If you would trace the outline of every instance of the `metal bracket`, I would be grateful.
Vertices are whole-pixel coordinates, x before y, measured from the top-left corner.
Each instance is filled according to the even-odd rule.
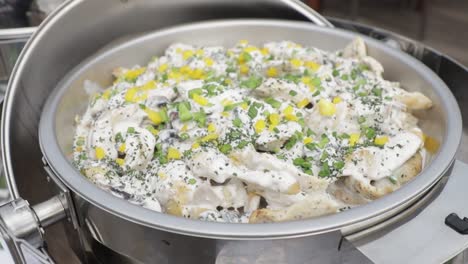
[[[48,181],[52,180],[59,189],[60,193],[64,196],[67,202],[67,206],[66,210],[67,214],[67,219],[72,222],[72,224],[74,229],[78,229],[79,227],[78,219],[75,208],[75,205],[71,196],[71,195],[70,191],[56,175],[53,171],[48,164],[46,159],[43,156],[42,161],[44,165],[44,169],[48,175],[47,181],[48,179]]]

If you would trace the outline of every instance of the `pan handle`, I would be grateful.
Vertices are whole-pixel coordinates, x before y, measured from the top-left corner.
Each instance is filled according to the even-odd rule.
[[[318,12],[311,8],[300,0],[280,0],[280,1],[285,3],[285,5],[290,7],[307,18],[309,20],[319,26],[334,28],[334,25],[324,17],[318,13]]]
[[[53,259],[48,255],[43,237],[45,228],[65,218],[66,216],[67,201],[64,195],[58,195],[42,203],[32,206],[25,200],[19,198],[5,204],[0,207],[0,232],[1,238],[5,241],[7,248],[15,263],[27,263],[32,259],[40,263],[54,263]]]
[[[468,225],[467,219],[459,219],[453,215],[454,213],[461,217],[468,217],[468,208],[466,204],[468,200],[468,193],[465,188],[468,184],[468,164],[456,160],[445,185],[438,196],[425,207],[414,211],[410,217],[396,217],[398,221],[388,220],[385,228],[372,228],[344,237],[371,260],[376,263],[444,263],[463,251],[468,246],[468,235],[463,234],[463,228]],[[449,219],[458,220],[451,223]]]

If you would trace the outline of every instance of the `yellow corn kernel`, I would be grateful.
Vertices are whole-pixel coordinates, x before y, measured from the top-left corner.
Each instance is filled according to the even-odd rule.
[[[198,142],[194,142],[196,143],[193,143],[191,147],[192,149],[196,149],[200,147],[200,144]]]
[[[259,120],[255,123],[254,127],[257,134],[262,132],[265,129],[266,125],[264,120],[262,119],[260,120]]]
[[[180,152],[177,149],[170,147],[168,149],[167,155],[167,159],[172,160],[176,160],[181,159],[181,155],[182,156]]]
[[[80,152],[84,149],[80,146],[79,146],[74,149],[78,152]]]
[[[134,88],[129,88],[126,92],[126,93],[124,97],[126,102],[136,102],[136,101],[138,90],[137,88],[133,87]]]
[[[306,98],[297,103],[297,105],[299,108],[303,108],[311,102]]]
[[[157,85],[156,81],[152,80],[148,82],[139,88],[142,89],[140,90],[146,91],[155,89]]]
[[[121,158],[117,158],[116,161],[117,164],[121,166],[123,166],[125,162],[125,160]]]
[[[140,68],[126,71],[124,75],[124,78],[133,80],[140,76],[140,75],[146,71],[146,68],[142,67],[144,68]]]
[[[182,52],[182,56],[184,60],[186,60],[194,55],[194,52],[191,50],[186,50]]]
[[[264,56],[269,55],[269,49],[265,47],[260,50],[260,51]]]
[[[290,121],[298,121],[298,117],[296,115],[292,114],[287,114],[285,115],[285,119],[286,119]]]
[[[233,101],[228,99],[223,99],[221,103],[222,103],[223,106],[225,106],[233,104]]]
[[[200,57],[204,55],[204,50],[200,49],[198,49],[195,51],[195,55],[199,56]]]
[[[163,118],[160,113],[155,111],[148,108],[147,108],[144,110],[147,114],[149,119],[156,125],[158,125],[162,123],[163,122]]]
[[[377,137],[374,139],[374,143],[379,146],[381,146],[385,145],[388,141],[389,140],[388,136],[379,136],[381,137]]]
[[[182,76],[182,74],[180,72],[173,71],[169,72],[168,77],[168,79],[169,79],[173,80],[177,82],[181,80]]]
[[[168,64],[164,63],[165,64],[161,64],[158,69],[158,72],[162,73],[166,71],[168,68]]]
[[[316,71],[320,68],[320,64],[317,63],[312,61],[306,61],[304,64],[306,67],[314,71]]]
[[[203,70],[198,68],[196,69],[195,69],[189,73],[190,78],[199,80],[200,79],[205,79],[205,74]]]
[[[343,101],[342,100],[340,97],[336,96],[337,97],[334,97],[332,101],[334,104],[337,104]]]
[[[181,67],[180,67],[179,71],[181,72],[179,73],[185,74],[186,74],[186,75],[191,73],[192,71],[192,70],[189,66],[185,65]]]
[[[349,144],[350,146],[354,146],[358,141],[360,138],[360,134],[358,133],[352,133],[351,135],[350,133]]]
[[[124,143],[120,145],[118,151],[122,153],[125,152],[126,148],[126,144]]]
[[[248,53],[258,50],[258,48],[254,46],[248,46],[245,48],[244,49],[245,52],[250,52]]]
[[[245,103],[243,103],[240,105],[243,110],[247,110],[249,107],[249,105],[248,104],[244,102]]]
[[[205,58],[204,61],[205,65],[209,67],[211,67],[214,63],[214,61],[210,58]]]
[[[241,45],[248,45],[249,41],[248,43],[248,40],[240,40],[238,43]]]
[[[267,76],[270,77],[274,77],[278,76],[278,72],[276,68],[272,67],[269,67],[266,72]]]
[[[320,99],[320,100],[318,103],[319,113],[324,116],[333,116],[336,112],[336,107],[333,103],[328,100],[324,99]]]
[[[231,85],[232,84],[232,80],[228,78],[224,80],[224,83],[228,85]]]
[[[301,60],[294,58],[290,60],[291,65],[297,68],[301,66],[302,66],[303,62]]]
[[[434,154],[437,152],[440,146],[440,144],[438,140],[432,137],[426,135],[425,138],[424,142],[424,146],[429,153]]]
[[[104,149],[100,147],[96,147],[95,150],[95,155],[98,160],[100,160],[104,158],[106,156],[105,151]]]
[[[222,112],[221,115],[225,117],[229,117],[230,115],[230,113],[228,112]]]
[[[186,132],[188,129],[188,128],[187,124],[184,124],[181,129],[182,132]]]
[[[207,128],[208,132],[212,133],[216,131],[216,127],[214,123],[210,123]]]
[[[167,179],[167,175],[163,172],[158,172],[158,177],[163,180]]]
[[[303,141],[304,144],[308,144],[313,142],[313,139],[310,137],[305,137]]]
[[[249,67],[246,65],[240,65],[240,73],[245,74],[247,74],[249,71]]]
[[[202,142],[206,142],[216,140],[218,137],[219,136],[215,133],[211,133],[205,136],[201,139]]]
[[[281,118],[279,114],[273,113],[274,114],[270,114],[268,118],[269,118],[270,123],[272,126],[276,126],[281,122]]]
[[[293,107],[290,105],[289,105],[283,110],[283,114],[286,115],[292,115],[294,111]]]
[[[111,94],[112,90],[110,89],[106,89],[108,90],[105,90],[102,94],[101,98],[105,100],[108,100],[111,96]]]
[[[208,105],[209,102],[208,101],[206,98],[197,94],[193,94],[193,100],[200,105],[204,106]]]

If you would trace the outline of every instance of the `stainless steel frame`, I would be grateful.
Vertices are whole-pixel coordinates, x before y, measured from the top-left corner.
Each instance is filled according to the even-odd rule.
[[[295,1],[263,1],[262,9],[244,1],[232,2],[202,1],[195,4],[190,1],[176,1],[172,3],[166,3],[137,0],[130,3],[105,0],[99,2],[89,1],[76,1],[63,6],[61,11],[51,17],[48,22],[27,46],[10,86],[15,88],[9,92],[6,119],[2,122],[4,134],[2,138],[4,145],[5,164],[10,177],[14,174],[16,179],[23,179],[30,182],[47,178],[41,170],[40,152],[37,148],[38,140],[36,136],[38,117],[46,97],[58,81],[77,64],[112,40],[124,35],[139,33],[171,24],[177,24],[184,21],[193,21],[226,16],[226,4],[237,7],[228,16],[237,17],[262,17],[281,16],[285,18],[306,19],[296,13],[286,14],[281,8],[292,2],[294,7]],[[217,240],[187,236],[146,227],[149,224],[161,228],[162,222],[154,223],[149,214],[143,225],[133,222],[141,219],[132,214],[140,209],[125,207],[126,215],[130,215],[133,219],[125,219],[108,212],[109,206],[103,210],[102,204],[96,206],[82,198],[77,192],[72,194],[71,201],[78,213],[77,225],[66,225],[69,230],[73,230],[73,226],[77,227],[70,240],[81,241],[73,247],[82,260],[86,260],[86,250],[100,254],[99,259],[114,260],[132,262],[137,261],[154,262],[158,260],[163,263],[185,263],[195,256],[200,257],[200,262],[235,263],[270,258],[279,263],[307,262],[311,258],[339,262],[349,258],[361,263],[367,261],[364,256],[351,247],[344,246],[340,252],[335,248],[342,237],[339,231],[292,239],[249,241],[232,240]],[[269,227],[246,227],[242,235],[236,230],[229,233],[236,234],[235,238],[263,239],[259,231],[268,231],[283,237],[292,233],[275,230],[288,225],[275,224]],[[432,177],[426,176],[424,188],[420,184],[413,184],[413,188],[419,189],[421,195],[432,186],[448,167],[452,160],[441,155],[439,166],[435,165],[440,174],[432,170]],[[83,11],[92,16],[93,12],[102,13],[102,9],[109,13],[99,15],[99,21],[83,21],[83,28],[77,29],[72,27],[72,21],[80,17]],[[450,123],[456,132],[461,128],[461,123],[457,123],[456,104],[452,98],[448,100],[455,115]],[[37,190],[28,190],[28,185],[21,183],[17,192],[16,188],[12,188],[16,195],[20,192],[29,196],[37,194]],[[293,232],[293,236],[300,236],[318,226],[310,222],[307,227],[295,228],[299,232]],[[172,219],[168,216],[167,221],[180,223],[190,221],[192,231],[203,225],[186,219]],[[56,41],[68,30],[74,30],[75,34],[69,40],[62,42]],[[132,25],[125,25],[121,28],[115,28],[113,23],[125,17]],[[398,195],[417,198],[409,188],[403,188]],[[155,21],[129,18],[154,17],[154,12],[161,14],[155,26]],[[31,179],[30,168],[24,168],[20,164],[26,162],[38,170]],[[82,47],[81,53],[73,54],[67,51],[76,46]],[[453,155],[455,150],[452,146],[445,149]],[[40,63],[49,67],[32,68]],[[386,203],[395,205],[395,201],[388,198]],[[95,41],[89,44],[90,33]],[[69,60],[63,61],[64,55],[69,55]],[[103,196],[114,204],[115,200]],[[372,210],[373,205],[369,207],[362,210]],[[379,220],[392,215],[393,211]],[[374,209],[384,210],[375,205]],[[449,140],[457,141],[455,136]],[[358,220],[348,215],[349,219]],[[176,18],[174,14],[183,15]],[[176,9],[181,6],[190,7]],[[211,230],[212,237],[215,230]],[[226,233],[221,236],[227,238]],[[58,19],[61,23],[55,23]]]

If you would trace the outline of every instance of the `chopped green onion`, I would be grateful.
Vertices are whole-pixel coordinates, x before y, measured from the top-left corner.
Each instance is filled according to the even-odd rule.
[[[227,154],[232,150],[232,146],[229,144],[224,144],[220,146],[219,149],[223,154]]]
[[[128,134],[132,134],[135,133],[135,128],[133,127],[128,127],[127,132]]]
[[[290,96],[296,96],[297,94],[297,92],[293,90],[290,90],[289,93]]]
[[[188,183],[192,185],[196,184],[197,181],[195,181],[197,180],[193,178],[189,180]]]
[[[233,125],[239,128],[242,127],[243,124],[240,118],[235,118],[233,121]]]
[[[190,110],[187,106],[187,104],[183,103],[179,103],[178,106],[178,111],[179,119],[183,122],[189,121],[192,120],[193,116]]]
[[[195,94],[200,95],[204,94],[203,93],[203,89],[201,88],[194,88],[196,89],[192,89],[188,91],[189,98],[193,98],[193,97]]]
[[[249,88],[250,89],[254,89],[261,85],[263,80],[263,78],[259,76],[251,76],[246,80],[242,81],[240,84],[241,87]]]
[[[273,108],[277,109],[281,107],[281,102],[278,101],[273,98],[269,97],[271,98],[266,98],[265,101],[266,103],[270,104]]]

